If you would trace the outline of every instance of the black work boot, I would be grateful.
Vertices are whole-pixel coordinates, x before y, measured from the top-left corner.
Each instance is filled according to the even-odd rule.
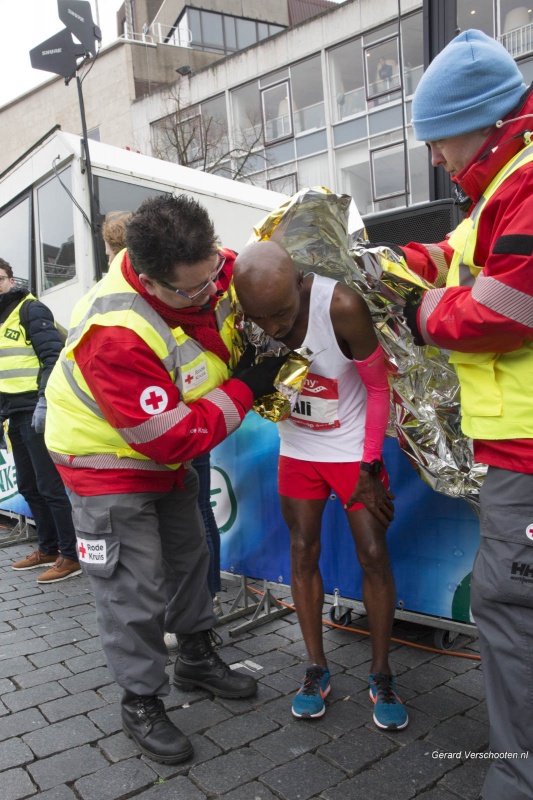
[[[229,698],[243,698],[253,695],[257,690],[257,682],[253,677],[229,668],[215,652],[213,641],[221,642],[220,638],[209,629],[191,634],[178,634],[178,654],[174,670],[174,684],[179,688],[186,691],[195,688],[203,688],[218,696]]]
[[[127,737],[133,739],[143,754],[155,761],[168,764],[178,763],[192,757],[193,747],[189,739],[171,722],[166,713],[162,700],[156,696],[141,696],[125,691],[122,700],[122,724],[123,730]]]

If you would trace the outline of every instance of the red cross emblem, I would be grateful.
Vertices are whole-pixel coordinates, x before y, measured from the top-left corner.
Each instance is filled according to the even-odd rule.
[[[143,391],[140,398],[140,404],[143,410],[148,414],[152,415],[161,413],[167,408],[168,402],[168,396],[166,391],[160,387],[156,386],[150,386]]]
[[[83,543],[84,542],[81,542],[78,548],[80,557],[82,560],[84,559],[87,552],[87,551]]]

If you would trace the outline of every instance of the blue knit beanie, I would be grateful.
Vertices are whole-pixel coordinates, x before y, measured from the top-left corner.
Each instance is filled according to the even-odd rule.
[[[436,56],[423,75],[416,89],[412,104],[412,115],[416,140],[431,141],[456,136],[486,127],[505,117],[515,107],[526,88],[522,76],[513,58],[500,43],[478,30],[467,30],[456,37]]]

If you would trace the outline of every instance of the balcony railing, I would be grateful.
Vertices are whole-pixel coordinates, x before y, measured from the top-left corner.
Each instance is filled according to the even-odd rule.
[[[133,41],[151,44],[165,44],[180,47],[189,47],[192,40],[192,32],[188,29],[180,29],[169,26],[162,25],[161,23],[156,23],[146,30],[140,33],[127,31],[119,38],[129,41]]]
[[[505,33],[499,36],[498,40],[515,59],[526,54],[533,52],[533,24],[518,28]]]

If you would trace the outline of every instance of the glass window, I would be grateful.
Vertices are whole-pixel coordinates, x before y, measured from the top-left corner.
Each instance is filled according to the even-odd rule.
[[[338,125],[333,129],[334,143],[335,147],[363,138],[366,138],[367,134],[367,117],[365,116]]]
[[[273,165],[283,163],[294,160],[295,156],[294,149],[294,141],[290,140],[270,147],[265,151],[266,160],[269,165]]]
[[[315,129],[325,127],[324,95],[323,90],[322,72],[320,55],[291,67],[291,89],[293,106],[294,126],[296,134]]]
[[[202,31],[202,39],[204,44],[224,49],[223,26],[222,16],[219,14],[202,11],[201,13]]]
[[[101,213],[100,224],[106,215],[111,211],[136,211],[143,201],[149,197],[165,195],[170,193],[148,187],[94,175],[94,189],[98,207]],[[108,264],[103,239],[100,239],[100,264],[105,265],[103,269],[107,270]]]
[[[39,239],[38,246],[41,257],[41,283],[43,290],[56,286],[75,277],[76,271],[73,217],[74,206],[65,188],[72,192],[71,168],[69,167],[60,173],[61,184],[59,179],[55,177],[40,187],[37,192],[38,215],[39,221]]]
[[[533,60],[532,59],[518,63],[518,66],[524,78],[524,82],[528,85],[533,81]]]
[[[291,196],[298,191],[297,173],[290,173],[290,174],[278,177],[267,181],[267,188],[271,190]]]
[[[532,29],[533,21],[533,8],[525,5],[516,0],[501,0],[500,7],[500,17],[499,22],[500,40],[513,57],[520,57],[533,51],[533,33]]]
[[[473,28],[481,30],[490,36],[494,36],[493,11],[493,3],[482,0],[457,0],[457,26],[462,31]],[[501,0],[501,5],[504,6],[505,0]],[[514,1],[513,5],[520,5]]]
[[[368,144],[364,141],[336,151],[337,190],[341,192],[352,196],[361,215],[374,212],[371,187]]]
[[[429,165],[427,149],[425,145],[421,145],[413,141],[413,147],[410,142],[408,153],[410,170],[410,203],[424,202],[428,200],[429,190]]]
[[[387,102],[400,95],[396,90],[400,87],[398,44],[398,39],[395,37],[379,44],[366,48],[365,53],[366,81],[368,99],[381,97],[381,102]]]
[[[259,83],[262,88],[278,83],[282,82],[284,80],[289,78],[289,72],[288,68],[285,68],[261,77],[260,76]]]
[[[202,37],[200,17],[200,11],[190,8],[187,11],[187,25],[191,32],[192,38],[191,44],[201,46],[202,42]]]
[[[257,83],[253,82],[236,90],[231,93],[234,141],[236,146],[251,147],[255,144],[262,144],[262,126],[260,100],[260,96]]]
[[[389,130],[393,130],[402,127],[402,112],[401,105],[397,105],[369,115],[368,119],[369,127],[369,131],[371,136],[377,135]]]
[[[229,151],[228,125],[225,96],[223,95],[201,104],[201,112],[203,135],[203,141],[205,150],[206,162],[210,163],[219,159]]]
[[[272,25],[274,24],[269,24],[269,35],[271,36],[285,29],[284,26]]]
[[[331,104],[335,121],[340,121],[348,117],[366,111],[366,99],[364,85],[363,58],[361,40],[357,39],[329,52],[329,57]]]
[[[289,91],[289,83],[286,82],[261,91],[264,132],[265,143],[272,142],[292,134],[292,128],[291,107]]]
[[[15,278],[17,284],[29,288],[30,284],[31,264],[31,233],[30,198],[27,196],[3,212],[0,217],[0,230],[1,256],[12,266]]]
[[[299,160],[297,164],[298,174],[298,185],[301,187],[306,187],[323,186],[330,189],[330,178],[327,153],[315,157]]]
[[[403,143],[397,143],[389,147],[376,150],[370,152],[372,171],[374,199],[378,200],[398,194],[405,194],[405,160],[404,147]]]
[[[297,157],[304,157],[327,149],[327,138],[326,131],[321,131],[296,139]]]
[[[404,91],[406,96],[411,96],[414,92],[424,71],[423,41],[423,20],[421,12],[402,19],[401,23],[403,58]]]
[[[235,24],[235,18],[226,15],[223,17],[224,21],[224,28],[225,36],[226,48],[230,50],[237,50],[237,44]]]
[[[254,21],[236,18],[237,38],[237,45],[239,50],[251,46],[257,42],[256,26]]]
[[[380,28],[364,34],[364,40],[365,46],[369,44],[383,39],[397,33],[397,27],[396,23],[391,23]]]
[[[268,38],[269,34],[268,23],[258,22],[257,25],[257,30],[258,40],[262,40],[266,38]]]

